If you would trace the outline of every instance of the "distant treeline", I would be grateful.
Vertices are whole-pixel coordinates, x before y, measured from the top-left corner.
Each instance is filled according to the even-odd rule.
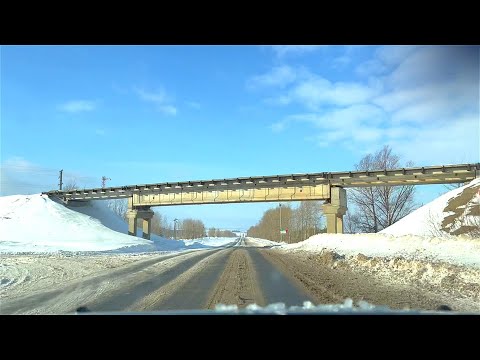
[[[322,223],[321,201],[304,201],[296,208],[292,208],[290,204],[281,204],[281,206],[265,211],[260,221],[254,226],[250,227],[246,236],[266,239],[274,241],[283,241],[288,243],[292,243],[302,241],[315,234],[326,232],[326,230]],[[279,230],[285,230],[286,234],[281,234]]]

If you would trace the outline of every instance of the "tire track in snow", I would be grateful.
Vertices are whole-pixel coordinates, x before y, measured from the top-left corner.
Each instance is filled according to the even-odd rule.
[[[177,261],[200,255],[205,250],[178,253],[170,255],[156,256],[152,259],[141,260],[121,267],[114,270],[103,270],[101,275],[95,275],[73,281],[52,290],[37,292],[34,294],[8,299],[3,299],[0,308],[0,314],[27,313],[66,313],[74,311],[77,307],[81,306],[115,290],[124,283],[133,282],[135,277],[143,273],[150,267],[161,264],[167,263],[171,265]]]

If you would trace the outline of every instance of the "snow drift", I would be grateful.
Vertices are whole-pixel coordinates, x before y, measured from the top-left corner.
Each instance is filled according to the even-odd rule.
[[[68,207],[51,200],[48,196],[40,194],[32,195],[17,195],[0,197],[0,252],[7,253],[34,252],[77,251],[97,251],[120,252],[178,251],[182,250],[208,248],[220,246],[233,242],[234,238],[200,239],[181,241],[169,240],[153,234],[150,241],[139,237],[127,235],[128,227],[127,223],[110,209],[107,202],[100,200],[81,203]]]
[[[354,256],[361,254],[370,257],[380,257],[389,259],[400,258],[415,260],[423,260],[433,262],[446,262],[457,265],[480,268],[480,241],[464,236],[458,237],[441,237],[412,235],[398,236],[376,233],[378,234],[321,234],[315,235],[304,241],[292,244],[283,244],[277,248],[293,251],[301,250],[321,252],[325,249],[333,251],[344,256]]]
[[[476,237],[480,237],[480,178],[476,178],[466,185],[448,192],[404,217],[404,218],[380,232],[384,234],[399,235],[431,235],[435,236],[467,234]]]
[[[105,226],[98,220],[70,209],[49,199],[46,195],[37,194],[33,195],[17,195],[0,197],[0,252],[48,252],[61,250],[70,251],[102,251],[140,245],[150,250],[154,249],[152,241],[119,233]]]

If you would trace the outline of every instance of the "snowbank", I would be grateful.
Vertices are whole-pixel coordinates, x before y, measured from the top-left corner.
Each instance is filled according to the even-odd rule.
[[[190,248],[200,245],[201,245],[209,247],[216,247],[228,245],[233,243],[236,242],[236,238],[230,237],[220,237],[216,238],[214,237],[210,238],[206,237],[202,238],[190,240],[181,240],[186,244],[184,245]]]
[[[106,200],[93,200],[85,203],[80,206],[79,205],[67,207],[70,209],[87,216],[91,217],[93,221],[100,221],[101,224],[110,229],[123,234],[128,234],[128,224],[119,216],[110,209]],[[184,249],[186,246],[183,241],[176,241],[164,238],[154,234],[151,234],[151,242],[146,247],[145,244],[140,244],[127,248],[118,250],[113,252],[131,252],[154,251],[176,251]],[[137,236],[141,234],[141,229],[137,229]]]
[[[379,233],[397,235],[429,235],[440,236],[446,234],[456,234],[461,226],[476,223],[480,226],[480,196],[478,192],[480,188],[480,178],[476,178],[466,185],[448,192],[429,203],[421,207],[394,224],[383,230]],[[448,217],[452,217],[451,221],[443,221]]]
[[[255,246],[260,246],[264,247],[275,246],[286,245],[285,241],[281,243],[268,240],[264,239],[258,238],[247,237],[248,243]]]
[[[112,230],[105,226],[98,220],[67,208],[51,200],[46,196],[39,194],[32,195],[19,195],[0,197],[0,252],[49,252],[62,250],[67,251],[102,251],[134,246],[141,246],[150,251],[154,249],[153,242],[142,238],[129,236]]]
[[[71,251],[76,252],[107,251],[113,253],[129,253],[159,251],[177,251],[195,249],[202,249],[221,246],[234,242],[235,238],[207,238],[191,240],[171,240],[152,234],[150,240],[128,235],[128,224],[110,209],[106,201],[98,200],[90,201],[66,207],[41,194],[33,195],[19,195],[0,197],[0,253],[43,252]]]
[[[408,235],[404,236],[397,236],[377,233],[379,234],[319,234],[299,243],[282,245],[278,248],[289,251],[303,250],[310,251],[321,251],[325,249],[334,251],[339,254],[343,255],[352,256],[359,254],[371,257],[382,257],[389,258],[402,257],[406,259],[425,260],[438,262],[442,261],[454,264],[480,268],[480,241],[467,237],[443,237]]]

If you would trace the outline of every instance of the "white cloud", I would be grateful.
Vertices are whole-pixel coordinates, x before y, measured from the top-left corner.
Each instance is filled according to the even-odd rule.
[[[72,100],[58,106],[58,109],[61,111],[73,113],[88,111],[93,111],[96,107],[96,105],[94,101],[81,100]]]
[[[173,99],[168,95],[164,89],[160,89],[155,92],[150,92],[140,88],[134,86],[134,90],[137,94],[143,101],[150,102],[156,105],[157,110],[161,112],[166,115],[169,115],[173,116],[177,114],[177,109],[173,104],[172,106]]]
[[[327,105],[348,106],[353,104],[364,103],[379,93],[378,82],[373,81],[369,84],[365,84],[357,82],[332,82],[323,77],[314,74],[302,67],[294,68],[287,66],[282,66],[274,68],[266,74],[255,76],[247,81],[247,86],[251,88],[271,88],[278,93],[279,90],[286,88],[286,92],[268,97],[264,99],[265,103],[273,105],[288,105],[294,102],[298,103],[306,107],[310,110],[317,110],[323,106]]]
[[[288,55],[298,55],[312,52],[326,46],[327,45],[275,45],[271,47],[278,57],[282,57]]]
[[[309,109],[314,110],[323,105],[331,105],[346,106],[354,104],[365,103],[376,94],[376,90],[360,83],[351,83],[341,82],[333,83],[322,77],[315,76],[300,83],[293,88],[290,93],[290,97],[295,100],[304,105]]]
[[[383,73],[387,70],[387,66],[383,64],[380,60],[376,59],[371,59],[360,64],[356,66],[355,72],[359,75],[364,77],[373,76],[379,75]]]
[[[385,121],[385,113],[378,107],[371,105],[362,104],[360,105],[354,105],[344,108],[330,109],[321,113],[311,113],[292,115],[286,119],[293,122],[304,122],[312,124],[315,128],[319,129],[319,135],[316,137],[320,146],[329,146],[342,144],[346,142],[353,144],[357,144],[381,140],[384,133],[382,126]],[[276,124],[285,124],[280,122]]]
[[[377,49],[373,58],[357,65],[355,72],[359,75],[364,77],[375,76],[387,73],[387,72],[392,70],[413,52],[418,49],[418,46],[412,46],[403,45],[399,46],[383,46]]]
[[[321,113],[311,113],[294,115],[290,116],[290,119],[307,122],[311,123],[317,127],[328,129],[343,129],[348,132],[347,128],[356,127],[364,125],[369,126],[376,126],[382,122],[384,114],[381,109],[372,105],[363,104],[359,105],[354,105],[344,108],[330,109]]]
[[[417,48],[413,51],[384,79],[385,88],[389,90],[372,101],[382,107],[391,114],[392,123],[397,124],[406,123],[429,124],[433,127],[440,126],[447,122],[456,122],[458,118],[472,113],[479,115],[479,50],[471,47],[432,46]]]
[[[252,78],[247,81],[247,87],[254,89],[262,87],[284,87],[289,84],[295,81],[297,77],[296,71],[292,68],[288,66],[284,65],[285,66],[274,67],[272,70],[265,74],[252,77]]]
[[[159,104],[162,104],[169,101],[170,100],[167,95],[165,91],[166,90],[160,89],[156,92],[148,92],[143,89],[138,88],[134,86],[134,91],[138,94],[141,99],[145,101],[152,102]]]
[[[472,162],[478,162],[480,159],[480,126],[478,114],[470,114],[439,126],[426,126],[414,128],[405,135],[396,139],[391,139],[390,143],[395,150],[404,155],[405,160],[413,160],[415,163],[424,165],[449,164]]]
[[[417,46],[403,45],[389,45],[380,47],[376,51],[376,57],[383,63],[387,65],[396,65],[402,62],[406,58],[414,51],[419,48]]]
[[[360,153],[375,150],[385,144],[389,144],[406,159],[425,164],[478,161],[480,157],[480,141],[479,46],[385,46],[377,49],[370,58],[355,67],[357,74],[365,76],[365,80],[340,82],[329,79],[328,75],[312,73],[309,69],[284,65],[254,79],[257,85],[262,84],[266,93],[263,101],[271,105],[284,106],[297,104],[309,112],[286,116],[269,127],[274,132],[281,132],[288,126],[312,125],[308,137],[316,141],[319,146],[335,146]],[[355,55],[347,51],[341,56],[333,59],[333,66],[339,66],[350,61],[352,65]],[[277,48],[278,53],[296,52],[295,48],[285,49]]]

